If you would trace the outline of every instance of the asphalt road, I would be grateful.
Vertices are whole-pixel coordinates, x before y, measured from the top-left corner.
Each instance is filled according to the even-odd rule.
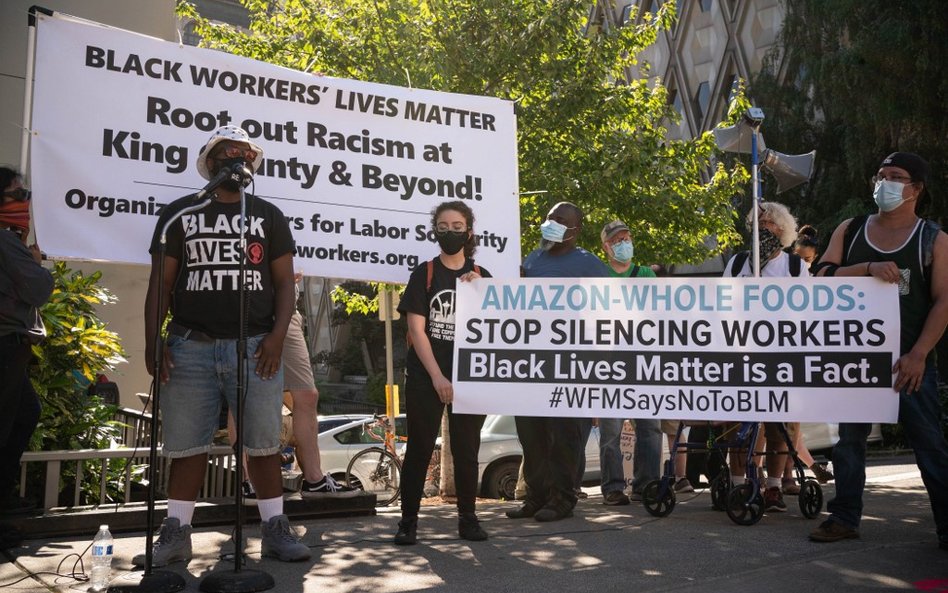
[[[248,566],[271,573],[278,592],[341,593],[368,591],[506,591],[522,593],[557,591],[631,591],[645,593],[660,591],[830,593],[845,591],[948,591],[948,552],[938,549],[927,497],[911,456],[872,460],[861,539],[828,544],[809,543],[806,536],[820,521],[803,519],[794,497],[788,497],[789,512],[765,515],[755,526],[737,526],[724,513],[712,510],[707,491],[681,496],[672,513],[666,518],[653,518],[638,504],[621,507],[604,506],[596,488],[586,488],[590,498],[580,501],[573,518],[546,524],[503,517],[515,503],[497,502],[482,504],[477,511],[490,535],[489,541],[474,543],[457,539],[455,511],[447,506],[423,506],[419,527],[419,545],[399,548],[390,543],[398,516],[398,508],[382,509],[373,517],[310,520],[295,526],[313,552],[313,560],[292,565],[260,558],[257,527],[247,527]],[[90,538],[28,542],[0,564],[0,591],[85,591],[89,586],[70,576],[75,560],[67,555],[84,551]],[[230,529],[199,529],[194,534],[194,560],[171,568],[185,577],[188,591],[198,591],[202,577],[215,570],[233,571],[230,561],[220,559],[220,548],[229,546]],[[130,559],[144,547],[144,534],[118,535],[113,572],[120,583],[131,568]],[[827,499],[834,493],[831,483],[823,489]],[[84,568],[90,569],[88,552]]]

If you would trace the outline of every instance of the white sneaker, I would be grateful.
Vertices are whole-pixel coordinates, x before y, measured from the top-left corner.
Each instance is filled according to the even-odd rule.
[[[267,523],[261,523],[262,546],[261,553],[263,557],[274,557],[285,562],[293,562],[307,560],[312,556],[309,547],[301,543],[299,539],[291,529],[286,515],[279,515],[271,518]]]

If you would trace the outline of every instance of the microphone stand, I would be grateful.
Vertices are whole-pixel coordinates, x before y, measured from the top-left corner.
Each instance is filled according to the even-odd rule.
[[[236,430],[235,452],[237,460],[235,499],[234,562],[234,571],[222,571],[212,572],[201,581],[200,590],[206,593],[247,593],[272,589],[276,583],[271,575],[261,570],[243,568],[244,556],[243,524],[244,520],[243,495],[241,485],[243,481],[243,416],[247,385],[245,379],[247,371],[247,327],[246,294],[247,225],[245,184],[242,180],[239,186],[240,200],[240,224],[239,293],[239,323],[237,345],[237,407],[234,411]],[[249,182],[248,175],[240,175]],[[238,174],[236,166],[234,172]]]
[[[159,283],[157,298],[157,312],[155,342],[153,362],[154,373],[153,384],[152,410],[150,423],[149,478],[147,494],[145,567],[138,583],[118,584],[109,586],[108,593],[131,591],[142,593],[172,593],[183,590],[186,585],[184,578],[179,574],[168,571],[153,571],[153,542],[155,526],[155,486],[157,482],[157,419],[160,408],[161,381],[160,376],[164,354],[164,341],[161,334],[164,285]],[[213,200],[212,195],[181,210],[169,218],[162,228],[159,240],[158,267],[158,282],[164,283],[164,267],[167,244],[167,233],[172,224],[185,215],[204,209]],[[208,187],[198,194],[199,199],[207,195]],[[131,577],[137,573],[131,573],[122,578]]]

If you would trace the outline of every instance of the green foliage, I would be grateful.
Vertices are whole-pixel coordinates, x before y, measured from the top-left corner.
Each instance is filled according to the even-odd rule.
[[[538,227],[552,204],[565,199],[582,207],[587,216],[579,244],[598,250],[601,225],[616,217],[626,220],[635,236],[637,257],[643,262],[696,263],[737,242],[731,198],[746,193],[746,175],[741,166],[708,168],[715,148],[710,133],[689,141],[667,140],[665,123],[678,117],[663,86],[643,81],[625,82],[626,69],[636,64],[636,55],[655,40],[659,31],[673,24],[675,3],[665,2],[657,11],[618,29],[592,26],[583,35],[592,2],[577,0],[288,0],[278,3],[261,0],[242,0],[250,13],[249,33],[202,19],[190,4],[180,3],[179,16],[197,19],[196,30],[206,46],[308,72],[389,84],[497,97],[517,102],[522,246],[526,252],[539,241]],[[707,237],[718,238],[710,248]]]
[[[948,145],[945,140],[948,129],[948,25],[943,0],[922,0],[894,3],[881,0],[801,0],[787,3],[783,30],[777,48],[767,60],[767,66],[750,85],[755,102],[768,113],[763,129],[768,145],[788,154],[817,150],[815,179],[803,188],[785,193],[776,199],[788,204],[801,221],[819,226],[825,241],[839,222],[856,214],[875,210],[868,181],[886,155],[896,150],[916,151],[930,162],[932,173],[928,189],[932,199],[921,214],[944,221],[948,212]]]
[[[118,335],[106,329],[95,312],[95,306],[114,303],[116,298],[106,289],[98,285],[102,274],[98,272],[88,276],[69,270],[64,262],[57,262],[53,268],[54,290],[48,302],[40,311],[49,336],[42,344],[33,346],[33,352],[38,362],[31,369],[31,379],[44,407],[39,423],[30,443],[30,450],[68,450],[110,447],[121,432],[122,425],[113,419],[117,407],[105,404],[97,397],[87,395],[87,388],[99,373],[113,369],[116,364],[125,360]],[[98,501],[99,467],[90,461],[85,463],[82,491],[90,501]],[[117,467],[109,471],[109,496],[121,496],[123,476]],[[60,487],[62,492],[71,492],[74,486],[75,466],[64,463]]]
[[[384,369],[385,353],[384,323],[378,319],[378,292],[388,286],[380,283],[352,282],[344,282],[333,289],[331,296],[335,304],[331,320],[334,325],[348,324],[351,333],[346,349],[338,352],[321,352],[316,354],[317,362],[328,363],[339,369],[342,374],[361,375],[372,375],[373,370]],[[407,324],[403,317],[393,322],[394,366],[398,368],[404,368],[404,349],[398,346],[404,343],[407,330]],[[362,349],[363,341],[366,345],[374,369],[367,369],[363,360]]]

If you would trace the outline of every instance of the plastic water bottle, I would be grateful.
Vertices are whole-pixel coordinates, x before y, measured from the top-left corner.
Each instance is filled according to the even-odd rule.
[[[111,564],[113,556],[113,538],[109,530],[108,525],[102,524],[94,539],[92,547],[92,565],[91,584],[90,591],[106,591],[109,587]]]

